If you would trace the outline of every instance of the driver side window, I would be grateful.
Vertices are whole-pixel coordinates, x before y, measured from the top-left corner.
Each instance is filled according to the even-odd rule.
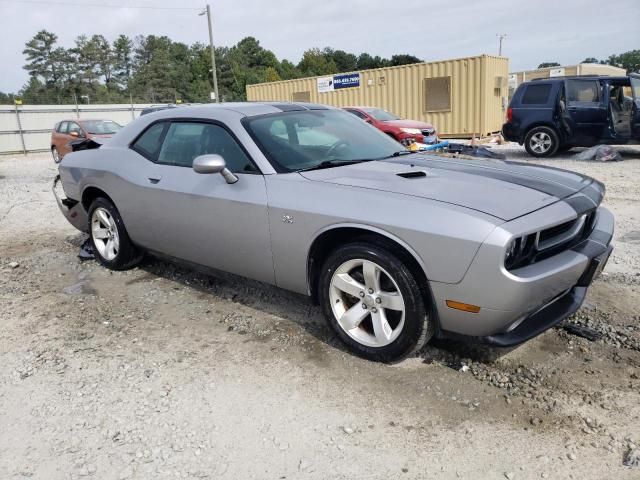
[[[171,122],[158,156],[158,163],[191,168],[194,160],[197,156],[208,154],[217,154],[223,157],[229,170],[235,173],[258,173],[257,168],[227,130],[221,126],[207,123],[191,122]]]

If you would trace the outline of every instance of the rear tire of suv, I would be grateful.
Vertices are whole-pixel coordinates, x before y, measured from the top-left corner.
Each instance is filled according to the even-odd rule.
[[[60,163],[61,159],[61,158],[58,151],[57,152],[57,148],[55,146],[51,148],[51,150],[52,156],[55,163]]]
[[[558,134],[551,127],[542,126],[533,128],[527,132],[524,143],[526,151],[531,155],[535,157],[546,157],[556,154],[560,144]]]

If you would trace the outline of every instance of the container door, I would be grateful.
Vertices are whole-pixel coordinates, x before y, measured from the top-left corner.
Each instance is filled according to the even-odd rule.
[[[630,79],[632,90],[633,101],[632,105],[631,118],[631,127],[632,137],[636,139],[640,140],[640,74],[631,74]]]

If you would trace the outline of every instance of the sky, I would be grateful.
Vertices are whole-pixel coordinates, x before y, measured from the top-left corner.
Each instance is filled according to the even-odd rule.
[[[428,61],[485,54],[498,55],[498,34],[507,34],[503,47],[503,55],[510,58],[510,71],[532,69],[542,62],[555,61],[565,65],[578,63],[588,57],[605,58],[612,54],[640,48],[640,0],[482,0],[405,0],[401,2],[367,0],[209,0],[214,15],[214,41],[217,46],[230,46],[246,36],[255,36],[264,47],[273,51],[279,59],[287,58],[297,64],[306,49],[330,47],[358,54],[362,52],[388,57],[394,54],[409,53]],[[101,34],[111,41],[119,35],[164,35],[183,43],[208,42],[207,18],[197,15],[207,0],[85,0],[0,0],[0,92],[17,92],[27,81],[22,51],[26,42],[41,28],[56,33],[60,46],[71,47],[76,36]],[[127,5],[147,8],[122,8]]]

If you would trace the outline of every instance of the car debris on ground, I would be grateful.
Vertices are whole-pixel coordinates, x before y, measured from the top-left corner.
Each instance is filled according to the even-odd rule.
[[[574,155],[574,160],[585,161],[593,160],[602,162],[613,161],[622,161],[623,159],[621,154],[614,148],[608,145],[599,145],[587,149]]]

